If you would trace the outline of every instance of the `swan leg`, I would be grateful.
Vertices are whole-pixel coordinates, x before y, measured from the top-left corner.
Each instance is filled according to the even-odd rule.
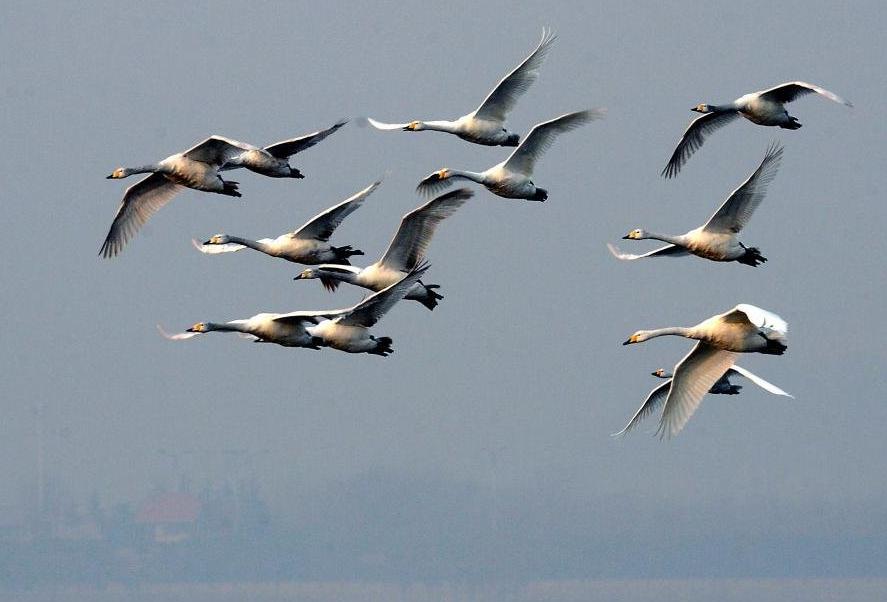
[[[760,252],[758,248],[754,247],[746,247],[740,243],[740,244],[745,251],[745,254],[736,259],[737,262],[754,267],[755,267],[761,263],[768,261]]]

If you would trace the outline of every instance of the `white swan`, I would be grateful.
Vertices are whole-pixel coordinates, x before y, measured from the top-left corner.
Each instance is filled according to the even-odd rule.
[[[733,261],[752,266],[767,261],[756,247],[747,247],[737,239],[737,235],[747,223],[766,193],[766,188],[777,172],[783,151],[780,145],[774,144],[769,147],[760,165],[741,186],[736,189],[705,224],[682,235],[657,234],[640,229],[631,230],[623,239],[654,239],[664,241],[671,244],[641,255],[624,254],[611,244],[607,246],[616,258],[624,260],[664,256],[680,256],[688,253],[716,261]]]
[[[222,170],[227,170],[243,167],[260,174],[271,177],[280,177],[303,178],[304,176],[300,171],[289,164],[289,157],[317,144],[342,127],[347,123],[348,119],[341,119],[329,128],[321,130],[292,139],[281,141],[262,148],[246,145],[242,152],[230,158]]]
[[[392,339],[388,337],[376,337],[370,334],[369,329],[373,325],[412,289],[430,266],[423,264],[414,268],[400,280],[368,297],[350,309],[337,311],[335,315],[321,321],[316,325],[307,325],[306,332],[326,345],[350,353],[366,353],[386,356],[393,352]]]
[[[519,65],[501,80],[476,110],[453,121],[414,121],[399,124],[385,123],[369,118],[366,119],[375,129],[386,130],[421,131],[428,130],[450,133],[470,142],[486,145],[517,146],[520,135],[508,132],[504,126],[507,114],[514,106],[519,98],[538,77],[538,71],[548,51],[556,38],[550,31],[543,30],[542,39],[534,51]]]
[[[336,247],[329,244],[329,238],[345,218],[358,208],[369,195],[381,184],[377,181],[344,201],[322,212],[293,232],[281,235],[273,239],[266,238],[255,241],[225,234],[216,234],[201,245],[192,240],[196,249],[207,254],[215,254],[233,252],[247,248],[251,248],[271,256],[285,259],[293,262],[312,265],[326,263],[349,264],[348,257],[356,255],[364,255],[362,251],[354,249],[350,246]]]
[[[740,304],[727,312],[711,317],[692,327],[671,327],[652,330],[640,330],[631,335],[623,344],[627,345],[643,342],[655,337],[667,335],[675,335],[698,340],[717,349],[739,353],[748,352],[781,355],[787,348],[784,342],[788,324],[777,315],[749,304]]]
[[[319,278],[324,286],[330,291],[335,290],[342,281],[375,291],[379,291],[397,282],[407,273],[414,269],[424,258],[438,224],[444,219],[450,216],[474,194],[471,190],[462,188],[440,196],[404,215],[400,225],[384,255],[376,262],[366,268],[338,265],[323,265],[306,269],[294,278],[295,280]],[[404,298],[418,301],[432,311],[442,297],[436,290],[440,286],[417,281]]]
[[[323,343],[321,339],[312,336],[306,330],[306,326],[318,324],[329,317],[336,315],[343,310],[333,310],[328,312],[313,312],[307,311],[284,313],[261,313],[246,319],[240,319],[222,323],[208,322],[198,322],[182,333],[168,334],[158,326],[158,330],[166,338],[172,340],[185,340],[203,333],[214,332],[235,332],[243,334],[257,342],[266,342],[288,347],[301,347],[319,350]]]
[[[818,86],[800,81],[784,83],[770,89],[746,94],[725,105],[700,104],[690,110],[704,114],[690,124],[680,139],[669,161],[663,170],[662,175],[667,178],[675,177],[683,165],[696,150],[702,146],[706,136],[725,125],[740,115],[752,122],[764,126],[777,126],[781,128],[793,130],[802,127],[796,118],[788,114],[784,105],[810,93],[816,93],[830,100],[852,107],[851,103],[837,95]]]
[[[531,179],[536,160],[553,144],[557,136],[594,120],[602,118],[605,114],[605,109],[592,109],[567,114],[536,125],[528,135],[506,160],[482,172],[475,172],[445,168],[427,175],[417,186],[418,193],[428,196],[448,186],[452,180],[458,178],[467,179],[483,185],[489,190],[498,196],[538,201],[545,201],[548,195],[546,190],[536,186]]]
[[[744,376],[763,389],[773,394],[785,396],[793,398],[793,396],[764,379],[737,365],[732,366],[713,384],[707,393],[714,394],[737,395],[743,387],[731,383],[729,379],[736,376]],[[666,400],[672,381],[672,375],[661,368],[652,373],[652,375],[667,380],[650,392],[645,400],[630,420],[622,430],[611,436],[622,436],[635,427],[642,420],[651,414]]]
[[[238,182],[224,181],[219,172],[222,166],[248,149],[248,145],[219,136],[212,136],[197,145],[181,153],[177,153],[159,162],[132,168],[117,167],[107,178],[118,179],[141,173],[151,174],[127,189],[99,254],[107,258],[117,255],[147,220],[185,187],[237,197],[242,196],[238,191]]]
[[[698,406],[703,396],[728,369],[732,367],[739,353],[748,352],[781,355],[786,350],[785,339],[788,324],[777,315],[752,305],[741,304],[726,313],[714,316],[692,327],[676,327],[638,331],[622,344],[626,345],[642,342],[658,336],[677,335],[698,340],[697,344],[676,366],[658,430],[659,436],[670,437],[678,433]]]

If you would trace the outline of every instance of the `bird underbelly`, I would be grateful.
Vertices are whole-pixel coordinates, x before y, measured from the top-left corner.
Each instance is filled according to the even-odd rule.
[[[777,126],[790,120],[785,109],[781,104],[771,103],[765,103],[759,101],[740,111],[741,115],[753,123],[764,126]]]
[[[324,343],[331,347],[344,351],[355,352],[362,352],[374,348],[375,344],[367,329],[363,327],[346,325],[331,321],[327,321],[308,329],[309,333],[323,339]]]
[[[459,137],[468,141],[479,144],[493,146],[497,146],[503,144],[508,138],[508,133],[502,129],[502,124],[486,122],[476,122],[466,127],[462,132],[456,133]]]
[[[212,165],[197,161],[188,161],[187,163],[176,165],[171,172],[164,174],[167,178],[176,183],[190,188],[214,192],[218,192],[224,189],[224,185],[218,174],[217,170]]]
[[[506,198],[528,199],[533,197],[535,193],[535,187],[527,181],[509,178],[504,181],[497,182],[486,187],[493,193]]]
[[[693,254],[706,259],[714,261],[730,261],[733,259],[727,255],[722,248],[718,247],[703,246],[697,245],[688,245],[687,249]]]
[[[387,268],[382,267],[370,266],[362,271],[356,278],[356,282],[360,285],[375,291],[379,291],[401,280],[405,275],[405,273]]]
[[[314,241],[298,240],[290,240],[282,248],[278,256],[293,262],[309,265],[316,265],[328,262],[336,257],[330,252],[328,246],[320,246],[320,244]]]
[[[733,235],[703,232],[693,235],[698,239],[688,241],[686,245],[687,250],[693,254],[714,261],[731,261],[743,253]]]

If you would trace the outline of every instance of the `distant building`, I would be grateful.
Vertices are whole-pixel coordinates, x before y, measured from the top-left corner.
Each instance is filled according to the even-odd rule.
[[[191,494],[176,492],[165,492],[153,495],[144,501],[136,512],[135,523],[146,525],[151,531],[153,540],[158,543],[175,543],[184,541],[194,536],[201,507],[201,502]]]

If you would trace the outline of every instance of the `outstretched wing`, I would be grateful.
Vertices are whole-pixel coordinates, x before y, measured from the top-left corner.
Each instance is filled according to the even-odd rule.
[[[155,325],[161,335],[168,340],[187,340],[203,333],[197,332],[184,332],[172,334],[165,331],[160,324]]]
[[[622,430],[610,436],[619,436],[624,435],[636,426],[642,420],[648,416],[665,401],[672,381],[669,379],[662,383],[651,391],[645,400],[633,416]]]
[[[231,139],[216,135],[214,135],[181,154],[187,158],[220,167],[237,157],[246,151],[255,150],[254,146]]]
[[[758,328],[774,331],[784,335],[787,333],[788,324],[780,316],[768,311],[749,304],[740,304],[720,317],[726,322],[739,323],[749,323]]]
[[[524,174],[528,176],[532,173],[536,160],[549,149],[559,135],[565,132],[573,130],[591,121],[603,118],[606,113],[605,109],[598,108],[565,114],[556,118],[536,125],[516,149],[512,153],[506,161],[504,165],[508,170]]]
[[[670,244],[665,246],[640,255],[623,253],[613,244],[607,242],[607,246],[613,256],[621,260],[627,260],[629,261],[643,258],[664,256],[671,257],[686,256],[689,252],[685,248],[677,245]]]
[[[219,254],[239,251],[245,248],[245,246],[237,243],[215,244],[203,244],[199,243],[194,239],[192,239],[192,245],[199,251],[205,254]]]
[[[768,149],[764,158],[759,166],[747,180],[732,193],[703,227],[704,231],[719,233],[738,233],[747,223],[765,196],[767,187],[777,173],[783,153],[783,147],[778,143],[772,143]]]
[[[538,76],[538,71],[542,64],[546,55],[557,37],[548,30],[543,29],[542,38],[534,51],[519,65],[503,78],[489,94],[475,112],[475,118],[501,121],[505,120],[508,112],[512,110],[520,96],[526,92]]]
[[[153,173],[128,188],[125,193],[99,254],[106,258],[113,257],[120,253],[125,245],[137,232],[140,227],[158,210],[170,201],[183,187],[169,180],[164,175]]]
[[[799,81],[794,81],[781,84],[770,89],[759,92],[759,96],[764,99],[782,103],[786,103],[791,102],[801,97],[812,93],[816,93],[828,99],[849,107],[854,106],[850,102],[830,91],[810,83]]]
[[[323,311],[298,311],[281,314],[273,318],[272,321],[287,324],[316,324],[323,320],[342,314],[349,310],[327,310]]]
[[[381,130],[387,131],[392,130],[402,130],[406,128],[410,123],[405,123],[397,124],[381,122],[368,117],[367,116],[366,120],[370,125],[376,129]]]
[[[727,124],[738,116],[737,111],[724,111],[707,113],[692,121],[680,139],[669,161],[661,173],[665,178],[671,178],[677,175],[683,165],[695,151],[699,149],[708,135]]]
[[[407,272],[411,270],[424,258],[435,231],[440,222],[450,216],[470,198],[475,194],[467,188],[460,188],[432,200],[403,216],[401,223],[380,263],[389,268]]]
[[[748,370],[737,365],[733,365],[731,371],[743,376],[751,381],[755,384],[769,392],[778,395],[794,398],[794,396],[788,393],[777,386],[754,374]]]
[[[275,157],[283,159],[307,149],[317,144],[342,127],[348,122],[348,119],[341,119],[329,128],[322,130],[293,139],[282,141],[265,147],[265,150]]]
[[[437,194],[451,185],[454,178],[460,178],[463,176],[455,175],[451,175],[441,176],[442,172],[446,172],[448,170],[440,170],[430,174],[421,180],[417,186],[416,191],[422,196],[427,198],[433,195]]]
[[[406,295],[411,287],[417,282],[431,265],[426,263],[415,268],[401,280],[370,296],[349,310],[345,311],[340,323],[345,325],[369,327],[373,325],[399,301]]]
[[[698,407],[703,397],[715,383],[734,363],[737,353],[716,348],[700,340],[688,354],[675,366],[674,375],[657,431],[661,438],[672,437],[680,431]]]
[[[293,233],[294,237],[307,240],[312,239],[326,242],[335,230],[347,216],[360,207],[364,200],[381,184],[381,180],[379,180],[342,202],[324,211],[313,218]]]

